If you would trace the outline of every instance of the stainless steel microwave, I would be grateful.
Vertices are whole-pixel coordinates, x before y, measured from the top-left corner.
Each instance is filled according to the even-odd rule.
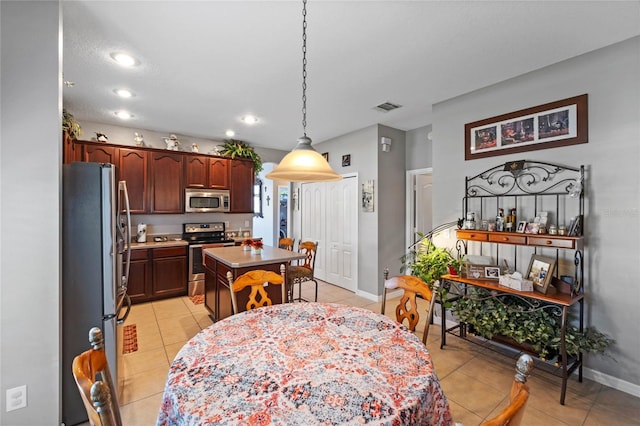
[[[187,188],[185,191],[185,212],[229,212],[229,190],[223,190],[193,189]]]

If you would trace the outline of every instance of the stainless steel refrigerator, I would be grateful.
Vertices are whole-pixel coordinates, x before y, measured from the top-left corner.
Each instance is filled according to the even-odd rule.
[[[62,251],[63,255],[62,282],[62,421],[68,426],[87,421],[88,417],[72,374],[72,361],[75,356],[89,349],[89,330],[93,327],[101,327],[105,340],[105,349],[113,381],[121,396],[123,378],[121,372],[122,346],[122,324],[130,310],[130,300],[126,293],[130,256],[130,220],[126,182],[116,182],[116,167],[110,164],[74,162],[63,166],[63,198]]]

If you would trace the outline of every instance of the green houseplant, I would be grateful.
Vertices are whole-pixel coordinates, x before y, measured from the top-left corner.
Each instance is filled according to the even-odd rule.
[[[539,309],[533,310],[520,298],[509,296],[499,298],[493,297],[488,290],[480,288],[472,288],[467,297],[460,299],[454,303],[452,311],[456,314],[460,321],[472,326],[474,333],[488,339],[500,340],[504,337],[511,339],[523,347],[537,353],[543,359],[556,354],[560,351],[561,333],[559,318],[546,309]],[[587,328],[582,332],[576,327],[568,325],[566,331],[566,350],[569,355],[577,356],[581,352],[597,353],[604,354],[606,350],[612,341],[609,337],[593,328]]]
[[[440,279],[441,276],[449,273],[451,268],[459,273],[461,266],[461,262],[451,254],[450,249],[444,248],[436,247],[430,239],[424,238],[416,247],[416,248],[403,256],[402,261],[403,265],[401,271],[402,272],[410,267],[412,275],[419,277],[428,284],[432,286],[435,281]],[[417,233],[421,237],[425,237],[421,233]]]
[[[77,139],[82,134],[82,130],[80,124],[75,120],[74,116],[65,109],[63,109],[63,113],[62,128],[63,132],[66,132],[68,136],[72,139]]]
[[[218,151],[220,155],[232,158],[232,159],[238,157],[251,159],[254,164],[254,172],[256,175],[263,169],[260,155],[255,152],[254,148],[247,143],[243,141],[232,139],[227,139]]]

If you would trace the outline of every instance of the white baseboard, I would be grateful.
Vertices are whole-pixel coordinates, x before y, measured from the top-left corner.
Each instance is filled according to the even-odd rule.
[[[598,383],[632,395],[636,397],[640,397],[640,386],[598,371],[583,367],[583,376]]]

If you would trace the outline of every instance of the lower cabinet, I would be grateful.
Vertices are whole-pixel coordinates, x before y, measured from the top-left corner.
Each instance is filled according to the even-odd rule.
[[[138,303],[185,295],[187,294],[187,246],[178,246],[174,247],[164,247],[132,250],[128,287],[127,291],[133,303]]]

